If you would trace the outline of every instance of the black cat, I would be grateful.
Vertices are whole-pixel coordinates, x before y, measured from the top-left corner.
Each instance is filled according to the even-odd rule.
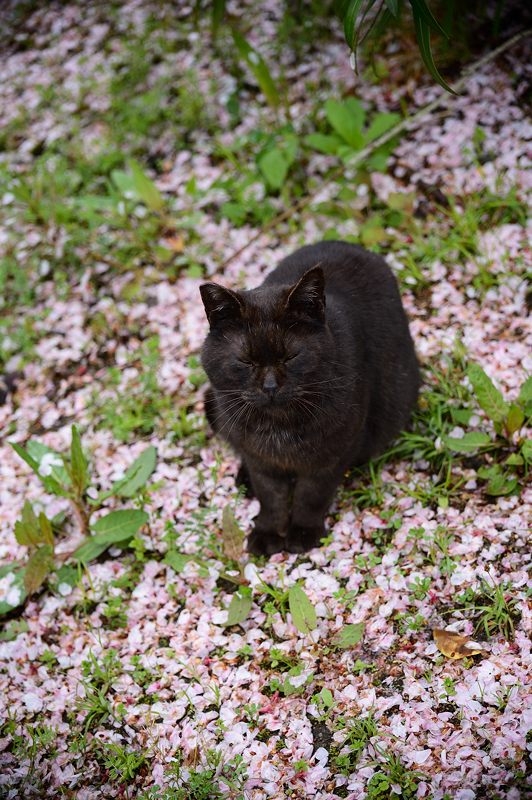
[[[282,261],[256,290],[234,291],[210,282],[199,287],[211,329],[202,349],[202,361],[211,384],[206,397],[206,415],[213,430],[228,441],[243,459],[237,480],[250,486],[262,506],[247,544],[249,552],[269,555],[278,551],[302,552],[318,545],[324,535],[324,518],[345,471],[380,453],[407,423],[417,397],[419,382],[418,365],[396,281],[382,257],[345,242],[330,241],[304,247]]]

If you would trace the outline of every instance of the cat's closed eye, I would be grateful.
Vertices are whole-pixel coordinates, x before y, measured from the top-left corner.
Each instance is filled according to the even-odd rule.
[[[286,363],[293,360],[297,358],[300,354],[299,352],[289,355],[285,356],[284,361],[284,363]]]

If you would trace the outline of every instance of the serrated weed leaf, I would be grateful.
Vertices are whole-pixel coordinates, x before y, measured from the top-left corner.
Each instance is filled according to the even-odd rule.
[[[50,545],[46,544],[41,546],[31,554],[26,565],[24,577],[24,586],[27,593],[29,595],[37,591],[54,567],[53,551]]]
[[[289,607],[292,617],[293,624],[301,633],[306,634],[317,627],[317,618],[315,609],[305,592],[298,583],[290,588],[288,595]]]
[[[462,438],[446,436],[442,437],[443,442],[447,448],[454,452],[463,453],[472,453],[480,448],[491,444],[491,440],[488,434],[482,432],[473,431],[464,434]]]
[[[509,412],[509,405],[505,402],[501,393],[495,386],[490,378],[478,364],[470,364],[467,373],[469,379],[473,387],[474,392],[480,406],[491,420],[497,423],[501,423],[505,421]]]

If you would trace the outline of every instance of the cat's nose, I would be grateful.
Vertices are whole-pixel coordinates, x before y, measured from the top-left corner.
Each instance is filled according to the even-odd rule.
[[[274,373],[269,371],[265,376],[262,389],[269,398],[272,401],[278,389],[278,385]]]

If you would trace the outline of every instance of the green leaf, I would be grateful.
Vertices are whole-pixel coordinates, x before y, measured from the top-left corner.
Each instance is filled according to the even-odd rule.
[[[453,422],[459,425],[468,425],[473,414],[472,410],[467,408],[463,409],[458,409],[451,406],[450,411]]]
[[[491,440],[488,434],[481,432],[471,432],[464,434],[463,438],[458,438],[447,436],[442,437],[443,442],[447,447],[455,452],[462,453],[470,453],[474,452],[479,448],[490,444]]]
[[[269,69],[265,61],[258,51],[249,45],[249,44],[239,31],[233,28],[233,38],[238,52],[241,58],[245,61],[270,105],[275,108],[280,104],[280,98],[276,86]]]
[[[357,46],[358,38],[357,28],[356,24],[359,13],[363,4],[364,0],[347,0],[347,2],[342,3],[343,7],[340,13],[343,20],[344,32],[347,43],[351,50],[355,51]],[[373,5],[375,0],[370,4]]]
[[[481,367],[477,364],[472,363],[468,368],[467,373],[480,406],[492,421],[501,423],[505,421],[509,412],[509,406],[504,400],[500,391],[496,388],[491,380]]]
[[[521,454],[527,464],[532,463],[532,439],[526,439],[521,446]]]
[[[518,403],[524,407],[526,407],[530,403],[532,403],[532,375],[526,379],[526,380],[522,385],[520,391],[518,399]]]
[[[400,115],[395,113],[386,113],[382,112],[375,115],[365,133],[366,142],[371,142],[377,139],[401,121]]]
[[[317,627],[317,617],[314,607],[304,591],[298,583],[290,588],[288,595],[289,607],[292,617],[293,624],[301,633],[306,634]]]
[[[49,477],[58,483],[62,488],[67,489],[71,486],[70,478],[64,464],[62,456],[58,452],[38,441],[34,440],[29,440],[26,445],[27,452],[39,465],[41,471],[46,463],[46,471],[50,470]],[[43,478],[39,472],[39,477]]]
[[[273,148],[260,157],[258,161],[259,168],[263,175],[269,187],[275,190],[279,190],[283,185],[285,181],[289,166],[286,158],[283,152],[278,148]]]
[[[524,463],[524,459],[520,454],[516,453],[511,453],[508,457],[504,462],[505,465],[510,466],[522,466]]]
[[[228,609],[227,626],[239,624],[246,619],[252,607],[252,591],[250,587],[242,586],[233,595]]]
[[[46,544],[41,546],[34,552],[30,556],[26,564],[24,579],[24,586],[27,593],[29,595],[37,591],[54,567],[53,552],[51,545]]]
[[[352,624],[346,624],[338,631],[337,631],[332,640],[332,644],[341,648],[347,648],[356,645],[362,638],[364,630],[364,623],[356,623]]]
[[[211,28],[213,36],[214,38],[216,36],[221,23],[225,14],[226,8],[226,0],[212,0],[212,5]]]
[[[67,496],[68,492],[61,484],[62,483],[51,475],[44,476],[40,474],[40,458],[35,458],[21,446],[16,443],[10,442],[11,446],[19,456],[33,471],[37,475],[47,491],[53,494],[61,496]],[[64,473],[66,485],[70,485],[70,481],[65,469]],[[44,449],[53,453],[48,447]],[[33,441],[34,446],[40,444]]]
[[[516,404],[511,404],[508,413],[505,424],[506,430],[510,436],[517,431],[523,426],[525,419],[525,415],[521,407]]]
[[[235,561],[239,561],[242,557],[243,553],[245,536],[237,521],[231,506],[228,504],[224,506],[222,522],[222,544],[224,553],[226,557]]]
[[[40,541],[51,546],[53,550],[54,544],[54,537],[52,523],[46,516],[44,512],[40,512],[38,520],[39,524],[40,534]]]
[[[115,483],[111,490],[112,493],[122,497],[132,497],[136,494],[138,490],[144,486],[155,469],[157,456],[157,449],[151,445],[144,449],[127,470],[123,478]]]
[[[79,432],[76,426],[72,424],[71,435],[71,450],[70,454],[71,464],[71,471],[72,483],[77,497],[81,498],[88,485],[88,463],[82,449]]]
[[[72,555],[75,560],[87,562],[96,558],[109,547],[116,544],[122,544],[135,535],[148,520],[148,514],[142,510],[127,509],[112,512],[101,518],[92,526],[96,533],[85,541]]]
[[[41,542],[40,533],[40,529],[37,518],[30,503],[26,500],[23,507],[21,519],[16,521],[14,530],[16,541],[23,546],[31,547],[36,546]]]
[[[12,641],[22,634],[28,631],[29,627],[27,621],[23,619],[10,620],[12,621],[0,633],[0,641]]]
[[[337,155],[338,147],[342,144],[342,140],[338,137],[334,135],[326,135],[318,133],[310,134],[304,137],[303,141],[306,146],[328,155]]]
[[[393,16],[397,17],[397,16],[399,12],[399,0],[385,0],[387,6],[390,12]]]
[[[0,578],[4,578],[9,574],[12,576],[11,583],[7,592],[6,592],[4,600],[0,600],[0,616],[10,613],[15,608],[23,604],[27,596],[27,593],[24,584],[24,577],[26,568],[21,566],[17,561],[12,563],[3,565],[0,569]]]
[[[361,104],[355,98],[349,98],[343,102],[332,99],[327,100],[325,104],[325,111],[328,121],[339,136],[353,149],[361,149],[364,145],[364,137],[362,134],[362,129],[364,122],[365,112]]]
[[[456,95],[457,94],[446,82],[440,74],[434,62],[430,42],[430,26],[422,15],[414,13],[414,22],[417,39],[422,59],[427,69],[437,83],[449,92]]]
[[[192,556],[179,552],[175,550],[169,550],[166,554],[164,558],[164,562],[168,564],[175,572],[180,573],[184,570],[186,566],[193,558]]]
[[[137,195],[144,203],[150,209],[155,212],[161,212],[164,208],[165,202],[161,194],[151,179],[149,179],[140,166],[135,160],[132,159],[128,162],[128,166],[131,171],[134,189]]]
[[[492,477],[485,489],[486,493],[491,496],[504,496],[513,492],[518,487],[518,480],[513,476],[502,473]]]
[[[440,33],[447,38],[449,38],[447,33],[438,21],[433,15],[425,0],[409,0],[414,18],[417,16],[423,19],[427,25],[435,31]]]

